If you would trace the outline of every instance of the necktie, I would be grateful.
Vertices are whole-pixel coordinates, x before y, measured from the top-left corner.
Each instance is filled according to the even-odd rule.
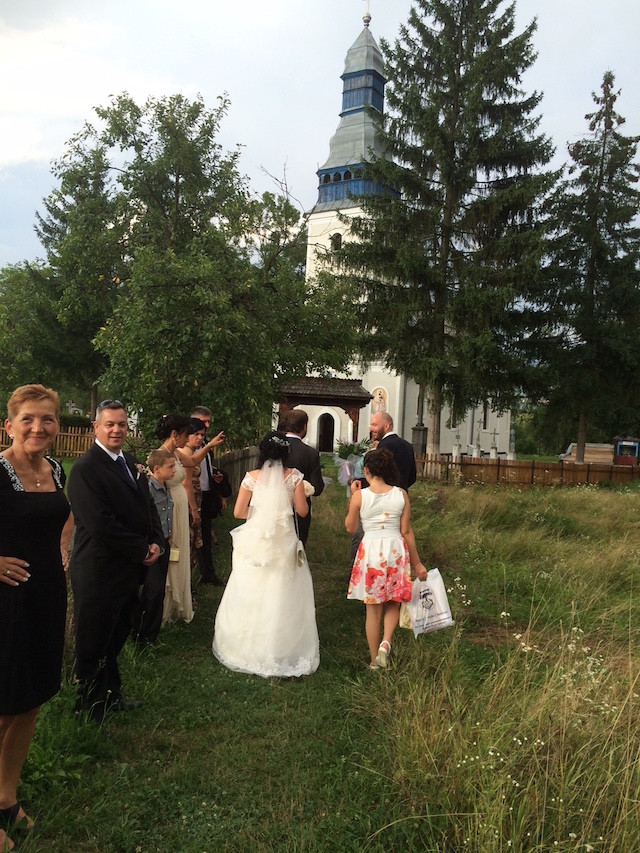
[[[127,465],[123,456],[118,456],[115,461],[123,471],[128,481],[133,482],[133,478],[131,473]]]

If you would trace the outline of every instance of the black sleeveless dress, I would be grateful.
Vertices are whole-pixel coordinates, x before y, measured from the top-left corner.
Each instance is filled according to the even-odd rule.
[[[21,558],[29,563],[30,579],[16,587],[0,582],[0,715],[17,714],[33,709],[56,694],[60,688],[67,601],[67,588],[60,550],[60,540],[62,529],[69,515],[69,505],[64,492],[64,472],[57,460],[47,457],[56,487],[56,492],[25,492],[12,467],[5,457],[0,456],[0,555]]]

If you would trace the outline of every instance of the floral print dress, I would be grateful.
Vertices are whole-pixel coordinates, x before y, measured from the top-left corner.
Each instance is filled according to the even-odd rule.
[[[362,489],[360,516],[364,532],[352,569],[347,598],[361,600],[366,604],[380,604],[389,601],[401,602],[411,600],[411,574],[408,547],[400,532],[400,520],[404,507],[404,496],[402,490],[394,486],[387,493],[375,494],[368,488]]]

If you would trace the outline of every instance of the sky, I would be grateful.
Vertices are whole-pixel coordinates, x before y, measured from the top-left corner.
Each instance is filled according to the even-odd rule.
[[[286,180],[290,192],[302,210],[310,210],[317,197],[316,171],[329,156],[329,140],[338,125],[345,54],[361,31],[368,0],[129,0],[0,0],[0,267],[45,256],[34,230],[36,210],[43,211],[42,200],[57,186],[50,164],[63,154],[68,139],[94,118],[93,107],[109,105],[110,97],[126,91],[138,102],[179,93],[189,98],[201,93],[206,105],[215,108],[219,95],[228,94],[230,106],[218,139],[227,151],[242,145],[240,168],[255,193],[278,190],[274,178]],[[535,17],[539,25],[533,41],[539,57],[523,81],[525,92],[543,92],[540,127],[556,144],[555,167],[567,161],[566,145],[588,133],[584,115],[593,110],[592,92],[599,90],[605,70],[611,69],[622,92],[617,104],[628,135],[640,134],[640,99],[637,95],[640,67],[640,0],[515,0],[519,32]],[[372,34],[393,43],[408,15],[412,0],[369,0]]]

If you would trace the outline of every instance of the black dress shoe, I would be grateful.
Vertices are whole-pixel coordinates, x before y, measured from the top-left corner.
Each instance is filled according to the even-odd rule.
[[[120,696],[110,707],[110,711],[127,711],[136,709],[142,707],[142,700],[126,700]]]

